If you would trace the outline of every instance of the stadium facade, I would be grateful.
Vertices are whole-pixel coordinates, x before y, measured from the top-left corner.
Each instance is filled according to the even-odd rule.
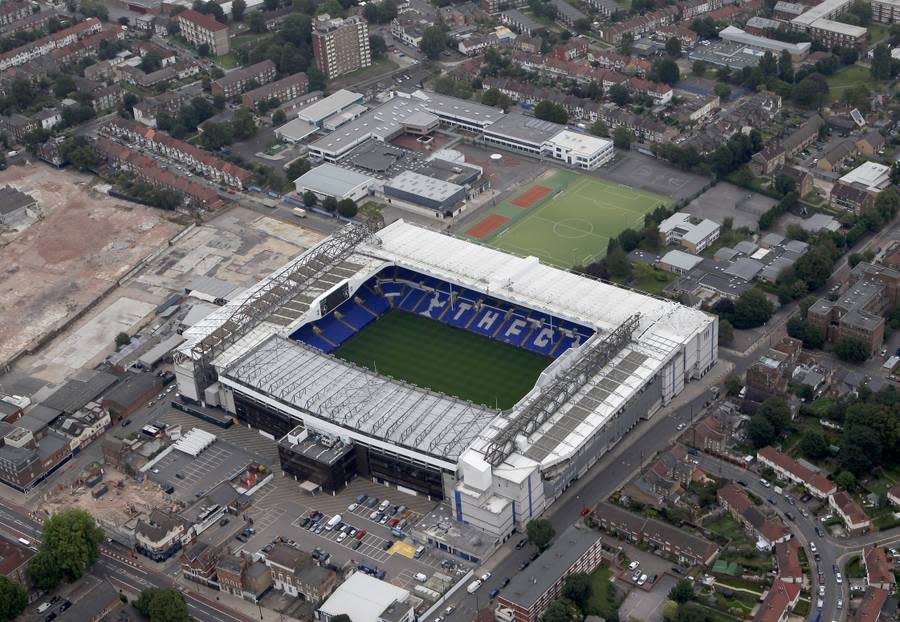
[[[186,331],[175,364],[181,395],[201,402],[218,404],[248,425],[277,440],[286,472],[332,489],[354,474],[397,487],[401,491],[449,501],[455,519],[499,542],[540,513],[643,418],[647,418],[681,392],[687,382],[700,378],[717,362],[717,318],[671,301],[659,299],[543,265],[535,257],[518,257],[398,221],[374,233],[363,225],[348,225]],[[394,307],[547,356],[549,362],[532,389],[511,408],[503,410],[469,402],[385,376],[342,360],[333,353],[343,342]]]

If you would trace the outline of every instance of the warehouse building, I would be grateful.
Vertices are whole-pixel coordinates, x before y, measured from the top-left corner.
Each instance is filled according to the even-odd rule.
[[[310,170],[294,181],[296,191],[299,195],[311,190],[320,200],[328,197],[332,197],[339,201],[343,199],[350,199],[357,201],[367,196],[374,187],[377,180],[369,176],[345,169],[326,162]]]
[[[400,200],[441,212],[449,210],[464,199],[466,195],[466,189],[462,186],[407,170],[403,172],[384,184],[383,192],[386,197]]]

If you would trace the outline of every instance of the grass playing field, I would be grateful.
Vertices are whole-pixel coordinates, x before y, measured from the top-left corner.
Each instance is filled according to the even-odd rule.
[[[337,357],[400,380],[477,403],[504,409],[510,408],[534,386],[540,373],[549,365],[552,359],[417,315],[392,309],[349,340],[334,352]]]
[[[461,236],[477,240],[490,246],[519,255],[534,255],[546,263],[566,268],[589,263],[605,256],[608,240],[627,228],[642,228],[644,215],[662,205],[670,205],[670,199],[662,196],[569,171],[561,171],[548,178],[539,180],[517,192],[513,197],[488,211],[484,218],[492,218],[493,226],[474,226]],[[552,192],[532,204],[527,198],[542,194],[531,190],[536,186],[548,187]],[[515,204],[524,194],[526,207]]]

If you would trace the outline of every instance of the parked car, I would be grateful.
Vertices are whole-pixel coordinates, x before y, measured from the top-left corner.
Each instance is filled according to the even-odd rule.
[[[353,503],[348,506],[348,511],[352,512],[357,509],[358,505],[357,503]]]
[[[519,564],[519,571],[523,571],[525,569],[530,565],[530,561],[529,560],[525,560]]]
[[[486,582],[491,578],[492,574],[491,572],[487,572],[480,576],[482,577],[481,578],[482,582]]]
[[[516,549],[519,550],[523,548],[527,545],[528,541],[527,538],[523,538],[519,540],[515,546]]]
[[[637,583],[639,586],[643,586],[647,581],[648,578],[646,574],[642,574],[638,580]]]
[[[639,567],[640,563],[640,562],[636,560],[630,563],[628,567],[629,570],[633,571]]]
[[[367,534],[366,530],[362,529],[357,531],[354,537],[359,540],[363,540],[361,539]]]

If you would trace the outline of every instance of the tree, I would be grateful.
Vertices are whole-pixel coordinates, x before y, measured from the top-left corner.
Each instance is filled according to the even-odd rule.
[[[555,530],[551,523],[545,519],[535,519],[528,522],[526,526],[528,540],[541,550],[545,550],[555,535]]]
[[[623,282],[629,281],[632,277],[633,267],[627,256],[626,252],[617,244],[613,247],[608,249],[607,254],[603,261],[603,263],[611,277]]]
[[[692,583],[685,579],[680,579],[670,591],[669,594],[669,598],[677,603],[682,604],[692,600],[694,596],[694,592]]]
[[[231,124],[225,123],[214,123],[210,122],[203,125],[203,131],[200,137],[200,144],[206,149],[214,151],[220,149],[225,146],[232,144],[234,140],[234,136]]]
[[[762,291],[756,288],[753,288],[743,293],[735,303],[735,307],[734,316],[732,322],[735,328],[742,329],[754,328],[765,324],[771,317],[774,312],[774,306]]]
[[[115,344],[118,349],[130,343],[131,339],[127,333],[123,332],[119,332],[115,338]]]
[[[133,604],[138,611],[149,618],[150,622],[190,622],[191,618],[188,612],[186,601],[182,593],[174,588],[149,588],[142,591],[138,599]]]
[[[337,203],[337,213],[346,218],[353,218],[358,212],[358,208],[355,202],[349,198],[345,198]]]
[[[869,345],[861,339],[856,337],[848,336],[840,339],[835,343],[834,350],[835,355],[842,361],[853,363],[864,363],[870,356]]]
[[[387,49],[387,44],[382,36],[373,34],[369,36],[370,51],[373,59],[377,60],[382,58],[386,55]]]
[[[609,88],[608,92],[609,100],[620,106],[624,106],[628,104],[630,96],[626,87],[621,84],[615,84]]]
[[[634,41],[634,37],[631,33],[625,32],[627,33],[622,34],[618,48],[619,52],[624,55],[630,55]]]
[[[288,181],[292,181],[298,178],[310,170],[311,167],[307,158],[301,158],[292,162],[285,170],[285,176]]]
[[[821,430],[813,429],[807,429],[802,436],[799,445],[801,452],[810,459],[817,460],[824,458],[828,455],[828,444]]]
[[[261,34],[267,32],[266,18],[261,11],[255,11],[250,15],[249,28],[252,33]]]
[[[585,607],[591,594],[591,579],[589,575],[581,572],[569,575],[564,582],[561,593],[563,597],[570,600],[583,610]]]
[[[694,76],[701,77],[705,76],[707,66],[705,62],[701,60],[697,60],[693,62],[692,68],[692,72]]]
[[[286,122],[286,115],[283,110],[276,110],[272,115],[272,122],[274,126],[280,126]]]
[[[10,622],[20,614],[25,609],[28,604],[28,594],[24,587],[20,584],[6,577],[0,576],[0,622]]]
[[[613,133],[613,142],[616,149],[629,150],[634,136],[631,130],[623,126],[618,126]]]
[[[599,119],[591,125],[590,130],[591,134],[601,137],[608,137],[609,133],[608,128],[606,124],[602,119]]]
[[[58,98],[62,98],[66,97],[71,93],[77,91],[77,87],[72,77],[67,74],[59,74],[54,81],[53,89],[54,95]]]
[[[81,578],[99,558],[99,546],[104,538],[103,531],[97,526],[93,517],[85,511],[73,509],[60,511],[49,518],[43,525],[42,542],[38,554],[33,558],[28,570],[30,579],[42,589],[53,589],[61,580],[75,581]]]
[[[856,486],[856,477],[849,471],[845,470],[838,473],[834,478],[834,482],[839,488],[850,491],[854,490]]]
[[[783,174],[779,174],[775,177],[774,184],[774,188],[780,195],[784,196],[796,190],[796,181],[793,177]]]
[[[324,90],[326,85],[327,79],[323,72],[316,67],[311,66],[307,69],[308,85],[309,91]]]
[[[755,448],[761,448],[769,445],[776,439],[776,434],[770,422],[765,417],[757,416],[752,417],[748,425],[747,434],[752,443]]]
[[[726,376],[725,382],[726,394],[729,396],[734,396],[738,395],[743,385],[743,384],[739,375],[733,373]]]
[[[427,58],[434,60],[438,59],[442,53],[447,49],[447,35],[441,27],[437,26],[430,26],[424,30],[420,44],[420,48]]]
[[[73,136],[64,140],[59,149],[60,155],[66,163],[67,162],[81,171],[95,170],[105,161],[94,147],[93,143],[84,136]]]
[[[162,56],[156,51],[151,49],[145,53],[141,60],[140,69],[145,73],[152,73],[162,68]]]
[[[201,44],[197,46],[197,51],[200,56],[205,57],[209,57],[211,53],[211,48],[209,44],[205,43],[201,43]]]
[[[814,73],[806,77],[797,84],[793,91],[794,102],[799,106],[809,108],[819,108],[829,95],[829,88],[824,76],[818,73]]]
[[[667,600],[663,607],[662,612],[663,619],[667,622],[676,622],[678,617],[679,607],[677,603],[671,600]]]
[[[568,119],[568,114],[563,106],[554,102],[547,100],[543,100],[536,105],[534,109],[534,115],[536,118],[561,124],[565,124]]]
[[[888,46],[882,43],[876,46],[873,52],[873,56],[870,68],[870,72],[873,79],[878,80],[888,80],[891,76],[891,54]]]
[[[779,78],[785,82],[792,83],[795,76],[793,68],[793,62],[790,53],[786,50],[782,50],[781,54],[778,61],[778,70]]]
[[[317,197],[312,191],[308,190],[303,194],[303,202],[306,207],[311,207],[315,206],[317,202]]]
[[[571,601],[567,599],[560,599],[551,603],[544,612],[541,617],[541,622],[579,622],[584,618],[576,605]]]
[[[673,36],[668,39],[665,46],[666,53],[673,58],[677,58],[681,56],[682,52],[681,43],[678,37]]]
[[[718,344],[721,346],[730,346],[734,340],[734,331],[733,326],[729,320],[722,317],[719,322],[719,327]]]
[[[715,93],[722,101],[726,101],[730,97],[731,93],[731,88],[727,84],[721,83],[716,83],[714,89]]]
[[[323,209],[331,213],[335,213],[338,205],[337,200],[332,196],[328,196],[330,197],[326,197],[322,204]]]
[[[254,136],[257,130],[256,123],[251,110],[246,107],[240,107],[236,113],[232,125],[234,137],[239,140],[243,140]]]
[[[756,415],[766,418],[776,432],[784,431],[790,425],[791,417],[791,412],[786,400],[783,396],[773,396],[763,401],[758,408]]]
[[[680,71],[676,62],[671,58],[661,58],[654,61],[651,71],[651,76],[657,81],[672,85],[676,84],[680,78]]]
[[[231,13],[232,20],[239,22],[243,21],[247,5],[246,4],[245,0],[233,0],[232,4]]]

